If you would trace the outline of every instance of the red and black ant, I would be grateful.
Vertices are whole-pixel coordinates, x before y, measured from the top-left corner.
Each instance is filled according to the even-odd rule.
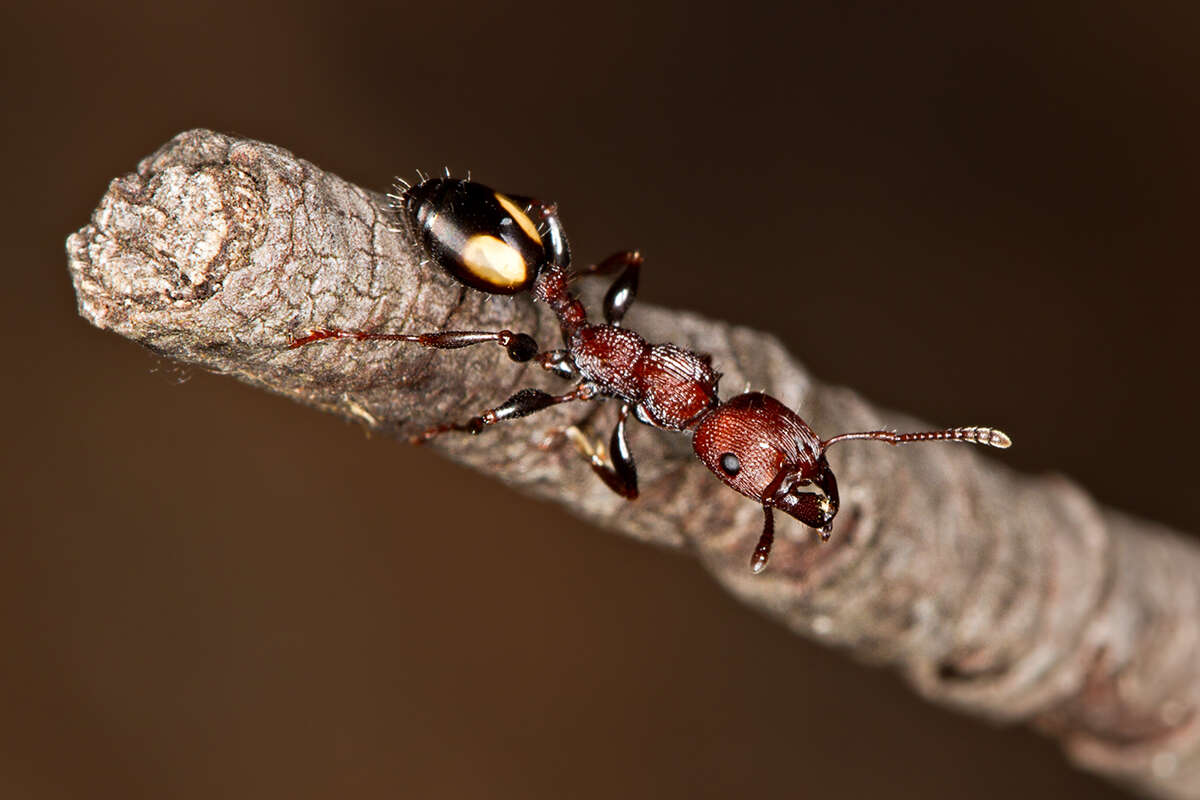
[[[332,338],[413,342],[429,348],[454,349],[492,341],[504,347],[512,361],[534,361],[549,372],[578,381],[571,391],[558,395],[527,388],[464,422],[439,424],[412,438],[417,444],[449,431],[481,432],[493,423],[520,418],[561,403],[615,398],[621,405],[608,449],[575,431],[574,443],[607,486],[631,501],[638,496],[635,462],[626,437],[626,422],[631,412],[642,423],[660,429],[692,433],[695,455],[726,485],[762,505],[765,526],[749,563],[755,574],[766,568],[773,540],[773,508],[784,512],[829,538],[839,505],[837,483],[825,456],[830,445],[854,439],[870,439],[895,445],[927,441],[959,441],[1007,449],[1012,441],[1002,431],[984,427],[964,427],[917,433],[897,433],[883,430],[841,434],[823,441],[799,415],[769,395],[751,391],[721,402],[716,391],[720,375],[712,368],[711,357],[670,344],[650,344],[620,323],[635,297],[642,258],[636,251],[620,252],[589,268],[588,273],[620,272],[603,300],[604,324],[589,324],[584,306],[569,291],[570,250],[555,207],[526,197],[506,195],[469,180],[438,178],[399,187],[392,207],[426,256],[466,286],[494,294],[533,293],[534,299],[548,305],[557,317],[566,347],[542,352],[530,335],[508,331],[445,331],[415,334],[375,333],[322,328],[292,341],[293,348]]]

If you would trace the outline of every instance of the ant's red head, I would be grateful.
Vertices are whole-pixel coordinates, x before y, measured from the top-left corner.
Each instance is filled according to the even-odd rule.
[[[775,399],[762,393],[746,393],[733,398],[710,413],[696,429],[693,444],[696,455],[721,480],[736,491],[759,502],[767,509],[776,508],[828,536],[839,503],[836,480],[823,454],[821,440],[799,416]]]
[[[837,483],[824,453],[834,443],[858,439],[881,441],[892,445],[929,441],[959,441],[1006,449],[1012,442],[1002,431],[983,427],[968,427],[916,433],[873,431],[841,434],[822,441],[800,417],[777,400],[759,392],[736,396],[707,415],[696,428],[693,444],[696,455],[724,483],[740,493],[761,503],[764,511],[764,529],[750,562],[754,573],[765,568],[773,540],[773,509],[778,509],[820,532],[822,538],[828,540],[839,505]]]

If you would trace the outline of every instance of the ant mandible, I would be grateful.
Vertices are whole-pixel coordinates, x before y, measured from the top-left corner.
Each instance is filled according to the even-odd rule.
[[[452,430],[480,434],[489,425],[526,416],[561,403],[614,398],[621,406],[608,448],[571,427],[572,441],[606,485],[630,501],[638,496],[636,464],[627,442],[626,422],[631,412],[641,423],[669,431],[692,432],[695,456],[726,485],[762,505],[765,526],[749,563],[755,574],[766,568],[774,537],[773,508],[787,513],[828,539],[839,507],[838,485],[825,455],[833,444],[860,438],[894,445],[928,441],[958,441],[1007,449],[1012,441],[1002,431],[984,427],[963,427],[907,434],[881,430],[842,434],[822,440],[800,416],[766,393],[748,392],[721,403],[716,392],[720,374],[712,368],[711,357],[670,344],[651,344],[620,324],[636,295],[642,257],[634,250],[617,253],[578,274],[620,273],[602,301],[605,324],[590,324],[585,309],[569,289],[570,249],[554,205],[515,195],[505,195],[474,181],[445,177],[400,184],[389,199],[404,228],[426,256],[460,282],[480,291],[507,296],[531,290],[535,300],[547,304],[557,316],[565,348],[542,351],[530,335],[508,331],[444,331],[414,334],[361,332],[330,328],[316,329],[290,343],[293,348],[332,338],[413,342],[428,348],[454,349],[492,341],[504,347],[512,361],[535,363],[556,375],[578,380],[571,391],[558,395],[527,388],[464,422],[438,424],[411,439],[417,444]]]

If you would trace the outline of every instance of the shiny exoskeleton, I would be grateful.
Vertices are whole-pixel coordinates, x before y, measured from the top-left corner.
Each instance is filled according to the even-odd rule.
[[[773,509],[783,511],[828,538],[839,506],[837,482],[825,456],[830,445],[847,440],[870,439],[895,445],[923,441],[958,441],[1005,448],[1012,444],[1006,434],[993,428],[969,427],[901,434],[888,431],[849,432],[822,441],[802,418],[771,396],[751,391],[721,402],[718,396],[719,373],[713,369],[710,356],[669,344],[651,344],[620,323],[636,295],[642,257],[635,251],[620,252],[578,274],[620,273],[602,302],[605,324],[590,324],[584,307],[570,291],[570,250],[555,207],[526,197],[503,194],[476,182],[445,177],[402,186],[392,198],[394,211],[428,258],[465,285],[497,295],[529,291],[556,313],[565,347],[542,352],[530,335],[508,331],[443,331],[413,334],[380,333],[321,328],[292,341],[293,348],[331,338],[413,342],[429,348],[452,349],[487,342],[500,343],[515,362],[533,361],[557,375],[577,380],[573,390],[557,396],[530,388],[464,422],[450,422],[430,428],[412,440],[419,443],[449,431],[482,432],[486,426],[571,401],[613,398],[621,404],[607,450],[576,427],[566,429],[569,437],[604,483],[628,500],[638,497],[636,464],[627,441],[626,422],[631,412],[643,424],[666,430],[692,433],[694,453],[724,484],[761,504],[765,523],[749,565],[756,574],[766,566],[773,541]]]

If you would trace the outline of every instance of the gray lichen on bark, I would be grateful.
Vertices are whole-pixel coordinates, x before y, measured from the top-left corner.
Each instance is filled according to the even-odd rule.
[[[1065,478],[1018,476],[993,459],[960,447],[892,448],[851,442],[831,456],[843,494],[833,541],[823,545],[785,517],[769,570],[754,577],[746,566],[761,524],[760,508],[725,488],[693,460],[687,438],[638,428],[635,434],[643,496],[630,504],[607,490],[569,448],[538,449],[545,431],[579,415],[568,406],[490,430],[486,448],[468,437],[442,437],[436,448],[531,493],[560,500],[601,526],[659,545],[689,548],[728,589],[793,629],[902,670],[922,695],[990,718],[1028,721],[1061,740],[1079,764],[1162,797],[1200,796],[1200,551],[1171,530],[1103,509]],[[318,326],[414,332],[454,329],[524,329],[545,345],[559,339],[554,318],[526,298],[498,299],[470,291],[426,264],[386,210],[385,198],[347,183],[274,146],[197,129],[180,135],[110,186],[89,224],[68,238],[67,253],[81,313],[87,320],[178,360],[217,371],[401,438],[447,418],[463,418],[525,386],[555,387],[554,378],[510,363],[499,348],[482,346],[446,354],[404,344],[332,342],[289,351],[290,339]],[[639,303],[629,322],[652,341],[670,341],[712,354],[728,393],[747,385],[770,392],[802,414],[819,433],[918,423],[872,407],[852,392],[817,384],[769,335]]]

